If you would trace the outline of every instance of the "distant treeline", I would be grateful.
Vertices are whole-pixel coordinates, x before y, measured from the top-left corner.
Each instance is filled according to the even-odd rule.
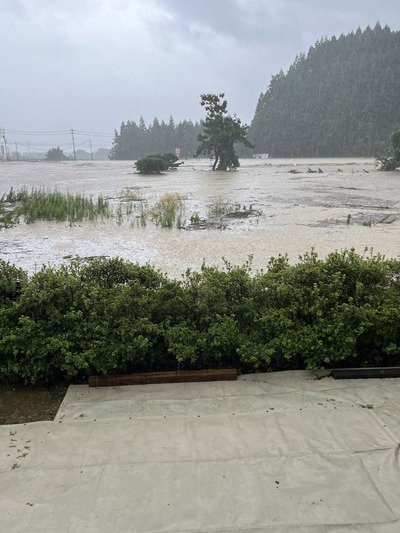
[[[392,132],[400,128],[400,32],[392,32],[388,26],[382,28],[378,23],[373,30],[369,26],[364,31],[358,30],[349,34],[318,41],[309,49],[308,54],[300,54],[285,74],[282,70],[273,77],[266,92],[260,96],[248,137],[256,146],[256,153],[268,153],[274,157],[337,156],[371,156],[383,151]]]
[[[152,125],[146,126],[143,118],[141,117],[138,124],[134,121],[122,122],[119,132],[115,131],[113,145],[110,154],[110,159],[125,160],[137,160],[153,154],[175,153],[175,149],[180,149],[180,158],[189,158],[194,156],[198,144],[197,137],[201,133],[203,128],[202,123],[194,122],[190,120],[184,120],[176,124],[172,116],[168,123],[154,118]]]

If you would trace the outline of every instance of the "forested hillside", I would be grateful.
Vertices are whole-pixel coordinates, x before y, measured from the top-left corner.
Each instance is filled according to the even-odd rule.
[[[133,121],[123,122],[119,132],[115,131],[113,145],[110,154],[110,159],[127,160],[137,160],[153,154],[175,153],[175,149],[180,148],[180,158],[188,158],[194,156],[198,143],[197,138],[203,129],[200,123],[194,123],[190,120],[185,120],[176,124],[171,116],[168,124],[155,118],[152,124],[147,127],[142,117],[139,121],[139,124]]]
[[[273,77],[266,92],[260,96],[248,137],[256,146],[255,153],[268,153],[273,157],[336,156],[372,156],[384,150],[391,133],[400,128],[400,32],[392,32],[389,27],[377,24],[374,29],[367,27],[364,31],[358,30],[349,34],[318,41],[309,50],[307,54],[299,54],[286,73],[282,71]]]

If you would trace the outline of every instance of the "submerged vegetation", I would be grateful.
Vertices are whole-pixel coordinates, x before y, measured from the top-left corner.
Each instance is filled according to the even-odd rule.
[[[394,132],[393,132],[390,138],[388,147],[386,151],[386,155],[382,156],[377,156],[376,159],[381,165],[379,170],[390,171],[395,170],[400,168],[400,129]]]
[[[176,223],[178,228],[182,226],[182,219],[184,212],[184,198],[180,195],[176,193],[168,193],[163,196],[149,212],[152,219],[157,226],[171,228]]]
[[[7,227],[18,223],[21,218],[28,224],[32,223],[38,220],[58,221],[59,222],[68,221],[70,224],[87,220],[95,220],[99,218],[107,218],[111,216],[108,202],[100,195],[96,200],[77,194],[63,193],[56,191],[48,191],[39,188],[29,191],[25,189],[18,191],[11,189],[8,194],[4,194],[0,200],[0,225]]]
[[[222,218],[231,215],[236,215],[241,218],[259,215],[259,211],[252,210],[252,206],[247,210],[238,203],[234,203],[220,197],[212,199],[208,207],[207,219],[201,218],[198,212],[191,213],[186,222],[185,215],[187,198],[178,193],[166,193],[151,206],[147,199],[139,196],[137,190],[127,189],[113,202],[100,196],[95,199],[81,195],[75,195],[41,189],[33,189],[29,192],[26,188],[19,191],[11,190],[0,199],[0,228],[9,228],[21,221],[30,224],[38,220],[61,222],[67,221],[71,225],[81,222],[108,219],[114,219],[119,226],[127,223],[132,227],[146,227],[149,221],[162,228],[192,229],[208,227],[223,229],[225,226],[220,223]]]
[[[236,203],[229,202],[229,201],[222,198],[222,195],[213,199],[208,206],[208,211],[209,217],[213,217],[220,216],[240,210],[240,204]]]
[[[372,255],[361,256],[350,250],[331,254],[323,261],[312,251],[304,255],[296,265],[290,265],[286,256],[272,258],[263,271],[252,273],[251,260],[241,267],[226,263],[223,269],[204,265],[199,272],[188,271],[181,280],[170,279],[149,265],[141,266],[118,259],[98,259],[84,263],[76,262],[59,268],[44,267],[31,277],[22,269],[0,259],[0,381],[50,384],[62,380],[85,380],[89,375],[133,372],[228,367],[233,366],[243,371],[358,366],[392,366],[400,364],[400,261]]]
[[[15,192],[12,188],[9,193],[3,195],[0,201],[0,227],[10,227],[16,224],[21,220],[28,224],[33,223],[38,220],[43,220],[60,222],[67,221],[71,224],[78,222],[91,221],[107,218],[115,218],[119,225],[129,220],[132,227],[135,226],[134,220],[136,219],[136,225],[146,226],[148,217],[158,226],[169,228],[176,226],[181,228],[183,224],[182,218],[184,211],[184,197],[176,193],[168,193],[159,199],[154,206],[149,208],[147,200],[138,197],[137,192],[126,190],[116,206],[112,206],[109,201],[100,195],[95,201],[92,197],[88,197],[55,191],[47,191],[43,189],[33,189],[30,193],[26,188]]]
[[[151,174],[159,174],[166,171],[171,170],[176,170],[179,166],[184,164],[184,162],[179,160],[179,158],[174,154],[172,153],[151,155],[137,161],[135,164],[138,173],[150,175]]]

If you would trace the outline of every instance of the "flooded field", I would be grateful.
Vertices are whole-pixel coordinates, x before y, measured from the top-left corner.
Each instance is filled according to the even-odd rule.
[[[176,171],[157,176],[141,176],[135,173],[132,162],[118,161],[44,163],[17,162],[0,164],[0,196],[13,190],[38,188],[103,197],[109,200],[114,212],[113,218],[76,224],[39,221],[31,224],[21,222],[13,227],[0,229],[0,257],[33,273],[43,265],[59,265],[77,257],[119,257],[142,264],[149,262],[172,276],[178,276],[188,268],[199,269],[204,260],[208,265],[222,265],[224,258],[232,264],[242,264],[252,255],[254,269],[264,268],[271,256],[287,253],[292,263],[313,247],[321,257],[332,251],[353,247],[361,254],[366,247],[389,257],[397,257],[400,253],[400,173],[378,172],[372,159],[330,159],[272,160],[242,160],[240,170],[224,173],[212,172],[207,160],[189,160]],[[156,226],[148,214],[163,196],[173,193],[179,195],[183,206],[181,216],[172,229]]]

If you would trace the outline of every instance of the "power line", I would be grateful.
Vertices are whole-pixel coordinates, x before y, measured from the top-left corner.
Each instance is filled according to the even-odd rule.
[[[23,147],[25,148],[29,148],[29,146],[33,148],[45,148],[49,146],[49,143],[36,143],[38,142],[31,143],[29,140],[25,142],[19,141],[17,140],[18,145]],[[90,144],[91,140],[92,139],[88,139],[78,143],[75,140],[75,147],[79,147]],[[70,142],[64,141],[66,142],[57,143],[61,148],[65,147],[69,147],[71,146],[71,142]],[[95,143],[91,142],[94,147],[103,147],[103,144],[99,143],[100,142]]]
[[[71,130],[46,131],[37,131],[19,130],[7,129],[7,132],[12,134],[27,135],[69,135],[71,132]],[[109,138],[114,137],[114,133],[94,132],[90,132],[79,130],[74,129],[74,133],[80,135],[86,135],[90,136],[109,137]]]
[[[0,160],[2,157],[7,161],[11,159],[8,145],[10,142],[15,144],[17,157],[18,159],[18,150],[17,146],[26,149],[29,154],[29,159],[31,159],[32,151],[39,155],[44,155],[51,145],[57,146],[67,153],[71,155],[75,161],[77,160],[76,149],[80,147],[90,148],[90,158],[93,159],[93,149],[96,150],[104,148],[104,144],[109,144],[114,135],[103,132],[91,132],[73,129],[65,130],[55,130],[41,131],[29,130],[7,129],[7,138],[5,128],[0,128],[0,138],[2,141],[2,149],[3,155],[0,153]],[[39,141],[31,143],[29,137],[31,136]],[[76,142],[76,137],[80,137],[79,142]],[[94,141],[92,146],[92,137]],[[107,143],[106,139],[110,140]]]
[[[17,130],[7,129],[8,133],[24,135],[62,135],[69,134],[71,130],[59,131],[40,131],[42,132],[37,131],[33,131]]]
[[[89,132],[82,131],[78,130],[74,130],[75,133],[79,135],[88,135],[102,137],[107,137],[109,138],[114,137],[114,132],[113,134],[107,133]]]

